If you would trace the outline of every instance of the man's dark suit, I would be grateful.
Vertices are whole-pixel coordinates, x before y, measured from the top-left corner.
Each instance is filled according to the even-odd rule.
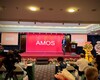
[[[67,42],[65,38],[62,40],[62,50],[65,56],[66,50],[66,46]]]

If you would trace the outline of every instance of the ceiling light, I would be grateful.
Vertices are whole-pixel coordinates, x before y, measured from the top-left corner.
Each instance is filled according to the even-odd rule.
[[[75,8],[68,8],[67,11],[71,13],[75,12],[79,9]]]
[[[32,7],[28,7],[29,10],[34,11],[38,11],[39,9],[40,8],[36,7],[30,6]]]

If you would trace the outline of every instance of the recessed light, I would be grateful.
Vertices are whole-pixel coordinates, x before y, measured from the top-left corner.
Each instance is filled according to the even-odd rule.
[[[39,9],[40,8],[33,6],[28,7],[29,10],[34,11],[38,11]]]
[[[67,11],[71,13],[73,13],[79,10],[76,8],[68,8]]]

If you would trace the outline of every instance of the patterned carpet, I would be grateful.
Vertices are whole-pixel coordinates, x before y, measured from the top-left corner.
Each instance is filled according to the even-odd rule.
[[[35,65],[35,80],[54,80],[55,69],[55,65]]]

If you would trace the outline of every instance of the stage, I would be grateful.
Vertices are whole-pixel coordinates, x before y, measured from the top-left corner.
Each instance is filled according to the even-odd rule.
[[[23,52],[25,53],[21,53],[22,58],[55,58],[59,57],[70,58],[79,58],[79,55],[75,54],[76,53],[71,53],[67,52],[65,55],[61,52]]]

